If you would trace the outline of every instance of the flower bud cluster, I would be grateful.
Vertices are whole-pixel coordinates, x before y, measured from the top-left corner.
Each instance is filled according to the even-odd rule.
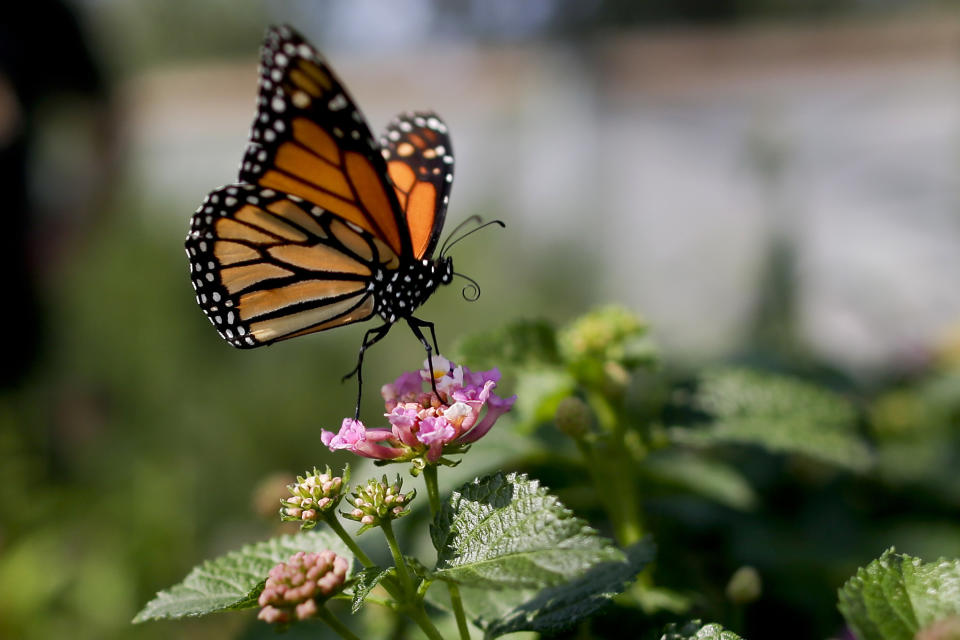
[[[310,618],[318,613],[318,600],[322,601],[339,592],[343,587],[349,565],[348,561],[329,550],[311,553],[299,552],[294,555],[285,563],[278,564],[271,569],[258,602],[262,608],[257,618],[270,623],[283,623]]]
[[[350,512],[341,512],[345,518],[359,522],[363,525],[359,532],[363,532],[370,528],[382,525],[386,521],[390,521],[407,515],[410,511],[407,507],[417,494],[415,490],[405,494],[401,492],[402,482],[399,476],[392,485],[388,483],[386,476],[382,476],[382,480],[369,479],[366,485],[359,486],[345,499],[354,507]]]
[[[280,516],[283,521],[301,521],[303,529],[309,529],[315,526],[323,513],[336,507],[341,501],[349,476],[349,466],[344,472],[344,477],[333,476],[329,467],[322,473],[315,467],[312,474],[297,477],[297,483],[286,486],[292,496],[281,500]]]

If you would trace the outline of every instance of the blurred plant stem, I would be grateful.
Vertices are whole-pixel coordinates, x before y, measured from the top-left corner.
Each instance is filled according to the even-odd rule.
[[[423,476],[427,491],[431,514],[431,519],[435,519],[440,509],[437,465],[428,464],[423,471]],[[447,582],[451,603],[456,620],[461,640],[471,640],[461,596],[457,585]]]

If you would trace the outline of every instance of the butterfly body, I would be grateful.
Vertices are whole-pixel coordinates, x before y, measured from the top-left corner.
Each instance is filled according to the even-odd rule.
[[[454,274],[450,257],[433,255],[443,226],[453,175],[452,147],[445,123],[433,112],[405,113],[395,118],[378,141],[339,79],[313,47],[288,26],[269,28],[262,48],[257,109],[236,183],[211,192],[193,215],[185,244],[197,301],[223,339],[237,348],[252,348],[377,317],[384,322],[366,333],[354,373],[359,377],[364,350],[385,336],[394,324],[404,319],[428,352],[438,350],[432,324],[412,315],[441,284],[449,284]],[[421,329],[429,328],[432,344],[426,340]]]

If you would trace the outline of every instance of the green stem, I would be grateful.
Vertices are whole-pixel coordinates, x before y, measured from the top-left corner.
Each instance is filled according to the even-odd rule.
[[[334,630],[339,636],[348,640],[359,640],[361,639],[342,623],[328,610],[325,607],[321,606],[318,612],[318,617]]]
[[[643,536],[643,528],[638,507],[638,499],[635,489],[634,461],[627,450],[621,434],[611,434],[593,443],[589,443],[582,439],[576,439],[577,444],[593,482],[595,490],[613,526],[615,538],[620,546],[626,547],[640,540]]]
[[[440,503],[438,485],[438,474],[436,465],[428,464],[423,471],[424,481],[426,486],[431,514],[434,518],[440,509]]]
[[[444,640],[439,632],[425,613],[423,609],[422,602],[417,596],[407,567],[392,529],[392,522],[388,519],[384,519],[380,526],[393,556],[397,572],[399,576],[404,596],[403,601],[405,605],[404,610],[420,627],[428,637],[434,640]]]
[[[324,513],[324,520],[348,547],[365,567],[370,567],[375,566],[373,562],[349,535],[337,519],[333,509]],[[400,588],[392,578],[387,577],[380,583],[394,599],[400,600]]]
[[[333,509],[323,513],[324,520],[330,527],[342,540],[365,567],[370,567],[375,565],[372,561],[350,536],[339,522]]]
[[[412,619],[416,622],[428,637],[432,640],[444,640],[442,636],[425,613],[420,603],[415,607],[411,607],[408,613]]]
[[[451,600],[452,607],[454,611],[461,640],[470,640],[470,635],[459,589],[457,585],[453,583],[448,583],[448,587]]]
[[[392,522],[388,519],[384,519],[381,523],[381,529],[386,539],[394,560],[395,565],[405,596],[405,600],[409,600],[415,595],[413,585],[405,561],[403,557],[392,528]]]
[[[470,640],[470,636],[464,609],[458,586],[448,581],[447,585],[451,599],[451,603],[460,635],[461,640]],[[439,513],[440,507],[437,466],[428,464],[423,471],[423,475],[430,504],[431,514],[434,518]]]

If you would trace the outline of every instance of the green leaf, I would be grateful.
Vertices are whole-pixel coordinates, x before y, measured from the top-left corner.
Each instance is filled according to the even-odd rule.
[[[544,633],[553,633],[564,629],[593,614],[630,585],[638,574],[654,557],[655,547],[649,540],[644,540],[626,550],[626,561],[607,561],[596,564],[580,577],[565,583],[538,591],[510,589],[492,590],[464,589],[464,598],[476,624],[484,630],[487,639],[518,631],[534,631]]]
[[[556,339],[556,333],[552,324],[544,320],[521,320],[491,331],[473,335],[460,341],[454,350],[458,362],[467,363],[473,369],[487,369],[497,366],[502,367],[559,365],[560,361]]]
[[[831,464],[864,471],[872,462],[869,450],[856,431],[857,415],[850,403],[837,394],[797,379],[739,368],[727,368],[712,371],[703,376],[698,390],[692,400],[693,407],[709,415],[711,422],[706,427],[696,428],[673,427],[669,432],[673,442],[698,446],[732,443],[756,444],[774,452],[802,454]]]
[[[674,624],[669,624],[664,630],[661,640],[742,640],[742,638],[733,632],[726,630],[720,625],[716,623],[703,624],[700,620],[692,620],[679,627]]]
[[[648,480],[665,489],[693,493],[714,501],[734,509],[745,510],[752,509],[756,504],[756,494],[744,476],[734,467],[721,461],[709,460],[689,452],[666,449],[651,454],[643,463],[639,470]]]
[[[452,581],[462,585],[492,588],[540,588],[556,585],[574,578],[600,562],[625,562],[624,554],[574,515],[537,483],[521,474],[497,473],[461,486],[444,505],[431,526],[431,536],[439,558],[432,578]]]
[[[563,370],[552,368],[539,368],[518,370],[515,389],[518,399],[513,411],[516,415],[515,420],[520,423],[520,433],[529,433],[542,423],[553,420],[560,401],[567,397],[574,391],[576,384],[572,376]]]
[[[160,619],[173,619],[191,616],[198,616],[220,611],[251,608],[255,606],[269,570],[299,551],[316,552],[329,549],[353,562],[353,555],[332,532],[314,530],[250,545],[206,562],[192,570],[181,583],[157,594],[133,619],[134,623]]]
[[[353,595],[351,609],[351,613],[357,613],[362,607],[367,597],[370,593],[383,578],[389,575],[394,570],[390,568],[385,569],[377,566],[372,566],[359,571],[355,575],[356,582],[353,587]]]
[[[960,616],[960,560],[941,559],[934,563],[924,563],[918,558],[896,553],[892,547],[867,566],[858,570],[838,591],[838,607],[847,622],[861,640],[910,640],[922,629],[953,616]]]

